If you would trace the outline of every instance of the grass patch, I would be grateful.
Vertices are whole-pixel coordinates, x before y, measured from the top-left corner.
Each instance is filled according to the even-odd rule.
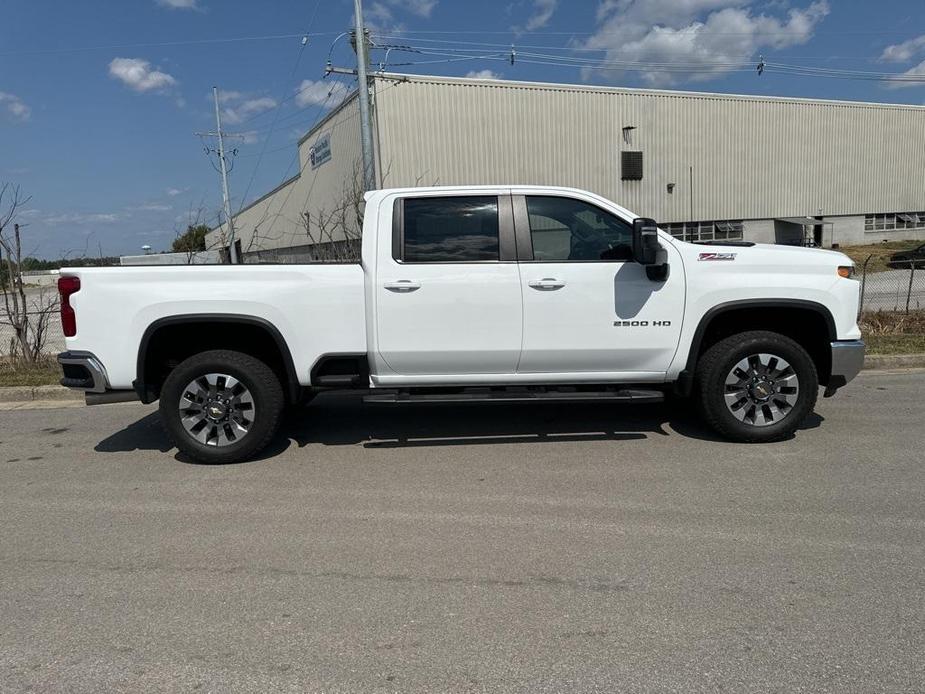
[[[864,337],[868,354],[877,355],[916,354],[925,354],[925,335],[869,335]]]
[[[13,363],[8,359],[4,358],[0,359],[0,387],[7,386],[30,386],[57,385],[62,375],[60,367],[52,357],[43,358],[38,364],[30,365],[18,363]]]
[[[896,354],[925,353],[925,310],[916,310],[908,313],[879,311],[863,313],[859,321],[864,339],[868,346],[868,354]]]
[[[838,250],[849,256],[856,263],[859,273],[868,257],[872,256],[867,266],[867,272],[881,272],[891,269],[887,265],[890,256],[897,252],[916,248],[922,244],[923,240],[909,240],[905,241],[890,241],[867,245],[841,246]]]

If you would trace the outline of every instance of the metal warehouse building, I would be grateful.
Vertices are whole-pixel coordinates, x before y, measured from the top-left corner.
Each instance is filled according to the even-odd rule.
[[[469,184],[545,184],[583,188],[605,196],[643,216],[652,217],[673,234],[687,240],[742,239],[763,242],[830,246],[925,237],[925,107],[898,105],[404,75],[376,75],[371,81],[377,176],[381,187]],[[300,173],[244,209],[234,220],[242,251],[248,259],[302,260],[320,256],[319,248],[348,243],[342,239],[354,237],[360,161],[358,101],[354,92],[299,141]],[[209,242],[220,246],[221,230],[215,230]]]

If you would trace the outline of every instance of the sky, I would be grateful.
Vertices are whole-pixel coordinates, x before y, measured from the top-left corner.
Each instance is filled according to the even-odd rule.
[[[291,176],[295,141],[354,85],[349,76],[324,77],[325,61],[352,68],[356,61],[348,40],[337,36],[351,27],[353,0],[85,0],[79,1],[3,0],[4,16],[0,31],[0,181],[18,184],[32,199],[20,215],[27,254],[48,258],[140,253],[144,245],[163,251],[191,220],[215,224],[222,203],[213,140],[195,135],[215,129],[212,86],[222,93],[223,130],[233,133],[230,182],[234,210]],[[767,0],[493,0],[364,0],[364,13],[375,44],[407,47],[371,53],[374,67],[387,60],[394,72],[690,90],[915,104],[925,104],[925,2],[921,0]],[[893,79],[869,79],[870,73],[903,76]],[[763,56],[766,68],[760,76],[756,68]]]

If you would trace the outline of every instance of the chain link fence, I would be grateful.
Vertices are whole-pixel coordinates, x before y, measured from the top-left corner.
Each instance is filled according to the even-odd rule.
[[[45,337],[42,352],[53,355],[65,350],[65,340],[58,310],[56,289],[52,286],[29,286],[25,289],[30,325],[33,330],[38,324],[44,311],[45,315]],[[0,357],[8,357],[11,353],[11,342],[16,339],[16,333],[5,312],[2,294],[0,294]],[[14,348],[14,353],[19,348]]]
[[[907,313],[925,308],[925,258],[911,261],[893,261],[884,269],[880,267],[874,268],[870,256],[861,266],[861,311],[883,311]]]

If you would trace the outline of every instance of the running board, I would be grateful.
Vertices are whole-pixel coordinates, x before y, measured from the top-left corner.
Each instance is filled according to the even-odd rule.
[[[444,393],[396,391],[370,394],[364,397],[364,402],[371,404],[458,403],[483,402],[583,402],[589,401],[630,402],[636,404],[660,403],[664,401],[664,393],[658,390],[624,389],[590,390],[545,389],[539,390],[496,390],[473,388],[460,392]]]

